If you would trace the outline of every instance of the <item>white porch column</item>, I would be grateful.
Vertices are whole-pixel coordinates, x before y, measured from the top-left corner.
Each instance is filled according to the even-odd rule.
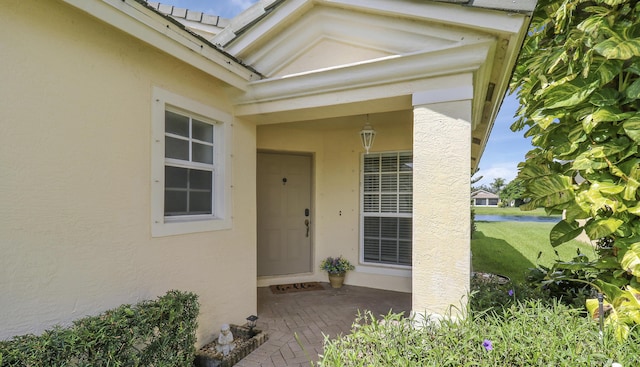
[[[413,252],[412,309],[416,318],[437,318],[448,313],[451,305],[461,308],[466,306],[470,275],[470,174],[472,86],[443,91],[418,93],[413,96],[414,115],[413,166]],[[454,95],[457,100],[442,101]],[[458,316],[454,309],[452,316]]]

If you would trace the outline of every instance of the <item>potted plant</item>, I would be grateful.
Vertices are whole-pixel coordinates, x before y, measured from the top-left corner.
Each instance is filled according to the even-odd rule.
[[[355,268],[349,261],[341,256],[337,257],[328,257],[321,262],[320,267],[323,270],[327,271],[330,283],[333,288],[340,288],[344,281],[345,275],[347,271],[354,270]]]

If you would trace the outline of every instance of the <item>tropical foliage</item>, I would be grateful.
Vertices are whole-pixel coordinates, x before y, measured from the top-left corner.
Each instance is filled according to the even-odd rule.
[[[566,269],[582,269],[596,278],[588,281],[605,294],[608,322],[614,324],[619,339],[628,336],[630,325],[640,324],[639,282],[640,278],[640,154],[637,149],[640,143],[640,3],[627,0],[540,0],[532,19],[531,27],[515,71],[511,88],[517,92],[520,101],[519,118],[512,126],[513,131],[526,130],[525,136],[530,137],[535,148],[527,154],[525,162],[520,164],[518,177],[525,189],[523,196],[530,198],[524,209],[543,207],[550,213],[565,211],[565,219],[559,222],[550,233],[550,242],[555,246],[574,238],[584,230],[591,239],[609,245],[600,247],[600,257],[593,261],[577,261],[557,265]],[[597,315],[592,299],[587,305],[592,314]]]

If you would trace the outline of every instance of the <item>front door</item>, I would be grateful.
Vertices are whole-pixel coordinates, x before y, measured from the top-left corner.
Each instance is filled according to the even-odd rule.
[[[258,246],[257,250],[258,262],[258,276],[271,276],[312,272],[311,245],[311,218],[310,214],[311,192],[311,156],[291,154],[260,152],[257,157],[257,204]]]

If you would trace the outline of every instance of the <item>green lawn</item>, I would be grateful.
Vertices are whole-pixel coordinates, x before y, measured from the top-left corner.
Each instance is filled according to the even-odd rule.
[[[527,270],[534,267],[538,264],[549,266],[558,258],[549,242],[549,233],[555,223],[521,222],[476,222],[477,229],[471,242],[472,260],[474,271],[493,273],[507,276],[516,281],[523,281]],[[555,248],[561,260],[569,260],[575,256],[578,250],[592,258],[596,254],[590,245],[576,240],[572,240]],[[543,251],[539,261],[537,257],[539,252]]]
[[[538,208],[534,210],[530,211],[523,211],[516,207],[506,207],[502,208],[498,207],[482,207],[472,206],[472,207],[477,215],[494,215],[517,216],[548,216],[543,208]],[[559,216],[558,214],[553,216]]]

